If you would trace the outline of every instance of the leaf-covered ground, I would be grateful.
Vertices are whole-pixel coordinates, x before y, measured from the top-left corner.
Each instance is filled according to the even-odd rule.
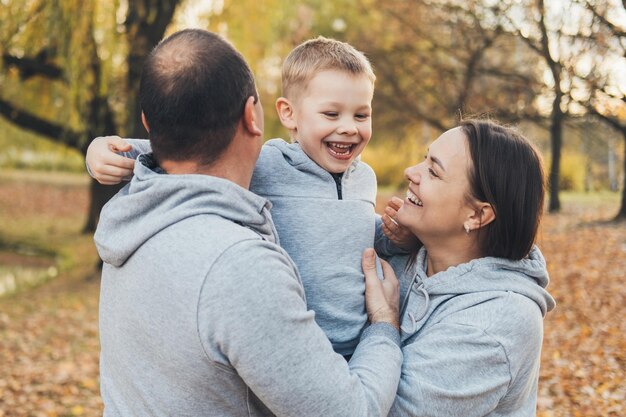
[[[80,181],[47,181],[0,177],[0,262],[12,263],[11,251],[6,248],[6,240],[19,241],[55,248],[61,255],[59,277],[34,289],[0,299],[0,416],[98,416],[103,413],[98,391],[98,337],[97,316],[99,284],[95,267],[95,254],[90,238],[79,234],[87,204],[85,183]],[[563,214],[546,216],[541,233],[540,244],[548,261],[552,280],[550,289],[559,305],[546,318],[538,416],[626,416],[626,313],[626,224],[602,223],[617,210],[616,199],[575,198],[565,201]],[[18,255],[14,261],[23,260],[23,255]]]

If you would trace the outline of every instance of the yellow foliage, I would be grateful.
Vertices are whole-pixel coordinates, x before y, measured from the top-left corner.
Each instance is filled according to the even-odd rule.
[[[564,191],[568,190],[575,191],[583,191],[584,187],[586,167],[587,162],[585,155],[568,151],[564,151],[561,158],[560,177],[560,190]]]
[[[376,173],[379,187],[392,187],[397,189],[403,186],[406,182],[404,175],[404,169],[419,162],[423,159],[424,148],[411,139],[401,141],[390,141],[378,143],[370,143],[363,152],[362,157],[363,161],[372,167]]]

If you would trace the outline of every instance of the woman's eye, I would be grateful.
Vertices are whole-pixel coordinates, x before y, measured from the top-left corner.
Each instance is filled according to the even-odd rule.
[[[438,178],[438,176],[434,171],[433,169],[429,168],[428,170],[431,176]]]

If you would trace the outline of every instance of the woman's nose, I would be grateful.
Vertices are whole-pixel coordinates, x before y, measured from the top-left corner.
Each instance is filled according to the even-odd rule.
[[[410,181],[417,184],[420,182],[421,176],[419,170],[419,164],[406,168],[404,172],[406,178]]]

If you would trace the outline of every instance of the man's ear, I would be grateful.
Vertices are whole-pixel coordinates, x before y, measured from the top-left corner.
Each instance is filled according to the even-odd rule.
[[[286,128],[291,132],[296,131],[297,129],[297,125],[295,119],[294,109],[291,103],[287,98],[283,97],[279,97],[276,102],[276,109],[282,125]]]
[[[256,99],[251,95],[247,100],[245,104],[244,109],[242,120],[244,128],[248,131],[248,133],[254,136],[263,136],[263,130],[262,128],[263,124],[259,117],[263,117],[262,112],[261,112],[260,116],[256,109]]]
[[[146,119],[144,112],[143,111],[141,112],[141,116],[142,122],[144,127],[149,134],[150,131],[149,126]]]
[[[495,212],[491,204],[484,202],[480,202],[476,204],[475,203],[473,213],[470,214],[464,224],[465,230],[476,230],[489,224],[495,220],[496,216]]]

